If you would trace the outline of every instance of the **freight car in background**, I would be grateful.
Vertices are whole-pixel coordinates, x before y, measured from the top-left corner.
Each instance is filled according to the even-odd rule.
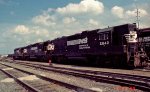
[[[140,29],[139,31],[139,35],[138,38],[139,36],[138,42],[139,40],[140,47],[142,47],[144,49],[150,59],[150,28],[142,28],[144,29]]]
[[[146,61],[144,59],[141,63],[140,55],[138,50],[137,35],[137,29],[135,24],[125,24],[123,25],[122,25],[100,29],[92,30],[88,31],[84,31],[81,33],[76,34],[69,36],[58,38],[53,40],[35,44],[27,46],[28,47],[19,48],[20,52],[21,54],[22,52],[22,57],[18,57],[21,59],[25,59],[25,54],[28,54],[28,59],[32,59],[33,56],[37,59],[42,60],[49,60],[53,62],[62,63],[71,62],[74,60],[76,60],[82,62],[85,64],[93,64],[103,66],[123,67],[133,67],[144,66],[146,65]],[[14,57],[18,54],[15,54],[18,50],[14,50]]]

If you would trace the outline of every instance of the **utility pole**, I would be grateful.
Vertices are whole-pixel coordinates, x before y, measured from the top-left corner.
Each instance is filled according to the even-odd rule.
[[[138,8],[136,4],[135,3],[136,9],[136,18],[138,29],[140,28],[140,23],[139,16],[140,18],[139,13],[140,13]]]
[[[138,29],[138,35],[140,35],[140,29],[139,31],[140,27],[140,23],[139,16],[140,18],[139,13],[140,13],[137,5],[137,0],[133,0],[135,1],[136,12],[135,10],[136,16],[136,21]],[[141,47],[141,41],[140,43],[139,38],[137,39],[138,43],[138,47]]]

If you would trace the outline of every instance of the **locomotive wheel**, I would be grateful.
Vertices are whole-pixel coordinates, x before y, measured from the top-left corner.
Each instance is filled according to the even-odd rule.
[[[105,67],[104,58],[103,60],[102,56],[97,56],[94,63],[95,66]]]
[[[96,66],[95,61],[96,63],[96,58],[94,58],[94,56],[89,55],[85,57],[87,57],[87,60],[85,60],[85,64],[87,65]]]
[[[63,57],[63,61],[65,65],[66,63],[67,65],[68,61],[67,57]]]
[[[43,56],[39,57],[38,56],[38,60],[41,62],[45,61],[43,60]]]
[[[122,68],[120,69],[124,68],[126,69],[127,67],[128,69],[127,60],[127,59],[125,55],[116,55],[111,57],[113,58],[110,60],[112,60],[112,64],[113,68]]]
[[[63,56],[59,56],[55,57],[55,62],[58,63],[63,63],[67,61],[65,57]]]
[[[95,56],[96,58],[93,57],[94,61],[94,62],[91,63],[95,66],[100,66],[100,57],[99,56]]]
[[[41,56],[41,58],[40,56],[38,60],[40,60],[40,62],[48,62],[48,58],[45,56]]]
[[[56,62],[56,57],[52,56],[52,62],[56,63],[57,61]]]
[[[57,59],[57,63],[61,63],[62,61],[62,57],[58,57]]]
[[[118,62],[119,64],[119,56],[115,55],[113,59],[112,60],[112,64],[113,68],[118,68],[119,66]]]

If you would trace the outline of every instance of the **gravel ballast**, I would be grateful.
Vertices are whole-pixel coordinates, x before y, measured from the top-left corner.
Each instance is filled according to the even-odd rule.
[[[67,92],[71,91],[71,90],[55,84],[50,82],[48,82],[39,78],[34,75],[29,75],[25,73],[24,73],[12,68],[6,68],[6,67],[2,69],[10,73],[14,76],[16,77],[20,80],[32,86],[33,87],[37,88],[38,89],[42,92]],[[7,82],[12,83],[15,81],[11,78],[7,78],[0,81],[3,83],[7,83],[5,82],[9,83]],[[23,90],[19,91],[19,92],[23,92],[21,91]],[[9,91],[7,92],[12,92],[10,91]]]
[[[2,72],[0,70],[0,92],[27,92],[27,90],[22,87],[18,84],[11,78],[10,78]]]
[[[50,72],[38,70],[36,70],[38,69],[34,70],[30,68],[30,69],[25,67],[24,65],[24,67],[21,65],[12,64],[5,62],[6,63],[12,66],[19,68],[35,73],[43,75],[51,78],[57,80],[64,82],[69,83],[73,85],[75,85],[86,88],[94,90],[100,92],[118,92],[116,91],[121,92],[121,91],[124,92],[132,92],[134,91],[139,92],[143,92],[141,91],[136,89],[132,89],[129,87],[125,87],[117,85],[109,84],[105,83],[97,82],[87,79],[73,76],[69,75],[62,74],[58,73]]]

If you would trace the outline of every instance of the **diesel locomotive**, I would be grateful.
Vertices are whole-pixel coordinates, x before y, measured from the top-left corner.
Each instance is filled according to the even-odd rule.
[[[49,40],[44,42],[32,44],[24,47],[14,49],[14,59],[28,60],[35,59],[33,60],[46,61],[50,61],[56,63],[66,63],[71,62],[74,60],[82,60],[79,62],[84,62],[85,64],[89,64],[103,66],[124,67],[141,67],[146,66],[147,62],[145,59],[141,61],[141,53],[139,53],[139,47],[137,39],[138,33],[137,35],[138,28],[137,30],[136,24],[125,24],[123,25],[115,26],[102,29],[89,30],[69,36],[65,36],[60,38],[57,38],[53,40]]]
[[[142,47],[145,51],[149,58],[150,58],[150,28],[144,28],[139,30],[138,39],[140,47]]]

